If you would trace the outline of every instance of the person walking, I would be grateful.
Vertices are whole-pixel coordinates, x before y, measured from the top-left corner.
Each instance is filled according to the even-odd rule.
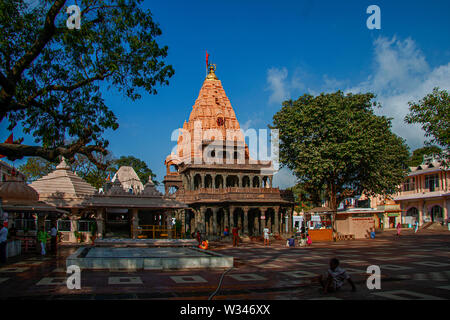
[[[6,226],[2,222],[0,226],[0,263],[6,263],[7,259],[7,254],[6,250],[7,242],[8,230]]]
[[[396,230],[397,228],[397,236],[400,236],[401,230],[401,226],[400,221],[397,225]]]
[[[269,247],[270,245],[270,231],[268,227],[266,226],[263,230],[264,242],[264,246],[268,245]]]
[[[419,223],[417,219],[415,222],[414,232],[417,233],[419,227]]]
[[[238,232],[240,228],[238,227],[233,227],[232,229],[233,243],[233,247],[235,247],[239,246],[239,234]]]
[[[50,229],[51,243],[51,252],[55,254],[57,253],[57,229],[55,224],[53,224],[51,230]]]
[[[49,237],[48,233],[44,231],[44,227],[41,227],[41,229],[38,233],[38,241],[40,242],[41,248],[41,255],[46,255],[46,244]]]

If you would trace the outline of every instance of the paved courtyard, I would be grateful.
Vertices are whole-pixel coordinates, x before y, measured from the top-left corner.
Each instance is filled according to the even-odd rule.
[[[286,248],[284,242],[279,241],[274,243],[269,247],[264,247],[262,243],[244,243],[237,249],[228,244],[213,245],[212,250],[235,257],[234,268],[224,276],[221,288],[214,299],[343,299],[388,300],[409,299],[450,299],[450,231],[419,231],[418,235],[407,229],[398,240],[392,231],[386,231],[373,240],[364,240],[342,241],[334,243],[318,242],[307,248]],[[66,286],[65,259],[78,248],[74,246],[61,246],[57,256],[42,257],[35,254],[28,254],[9,259],[8,263],[0,267],[0,298],[27,299],[195,299],[205,300],[215,291],[225,270],[205,270],[197,269],[172,271],[136,270],[101,270],[95,271],[83,270],[81,274],[81,290],[69,290]],[[339,293],[323,295],[315,278],[326,271],[329,259],[335,256],[341,260],[341,266],[350,273],[357,287],[357,291],[353,293],[347,283]],[[369,265],[378,265],[381,269],[381,290],[369,290],[366,286],[366,270]]]

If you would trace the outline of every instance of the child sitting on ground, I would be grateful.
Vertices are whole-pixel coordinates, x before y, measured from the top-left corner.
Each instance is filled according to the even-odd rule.
[[[335,292],[340,289],[344,283],[345,279],[349,282],[352,287],[352,291],[356,291],[356,287],[350,277],[345,270],[339,267],[339,261],[336,257],[330,260],[330,268],[328,269],[326,282],[323,281],[323,275],[319,276],[319,280],[323,288],[324,293],[331,292]]]

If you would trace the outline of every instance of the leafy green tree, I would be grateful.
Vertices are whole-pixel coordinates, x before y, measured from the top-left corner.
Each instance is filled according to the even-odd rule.
[[[449,150],[450,146],[450,100],[448,92],[445,90],[440,90],[437,86],[430,95],[429,94],[418,102],[409,102],[410,109],[410,113],[405,117],[405,121],[410,124],[419,123],[425,132],[425,136],[432,138],[430,142],[438,144]]]
[[[122,166],[129,166],[133,167],[139,178],[144,184],[148,181],[149,177],[151,177],[153,182],[157,185],[159,184],[158,181],[154,180],[157,177],[147,165],[145,162],[133,156],[122,156],[118,159],[114,160],[113,165],[114,166],[116,171]]]
[[[391,120],[383,116],[375,116],[373,109],[377,104],[372,93],[344,95],[342,91],[316,96],[305,94],[295,101],[290,100],[284,102],[281,110],[274,115],[272,128],[279,129],[280,148],[279,152],[280,162],[292,170],[301,183],[307,183],[312,186],[324,186],[329,205],[333,212],[333,228],[336,232],[335,217],[339,203],[346,198],[364,193],[369,195],[394,193],[406,175],[406,165],[409,155],[408,148],[403,140],[391,132]]]
[[[9,160],[21,159],[25,156],[38,156],[54,162],[60,155],[71,161],[77,153],[84,154],[93,163],[100,166],[106,165],[97,162],[94,153],[107,154],[108,141],[101,137],[105,130],[118,128],[117,118],[104,102],[100,86],[101,82],[133,100],[139,99],[142,93],[156,94],[157,85],[168,85],[168,80],[174,73],[172,66],[165,64],[168,48],[159,46],[155,39],[163,33],[149,11],[140,8],[141,0],[84,0],[76,2],[81,10],[81,29],[69,29],[66,24],[69,17],[67,10],[69,5],[63,0],[47,1],[1,0],[0,8],[0,122],[8,121],[8,131],[20,124],[24,133],[33,135],[36,145],[8,144],[0,143],[0,154],[7,156]]]
[[[305,182],[303,183],[299,183],[292,187],[287,189],[292,191],[294,196],[295,202],[296,203],[295,210],[300,213],[302,210],[306,211],[313,208],[321,205],[322,201],[324,195],[323,194],[324,188],[313,186],[310,184]]]
[[[25,175],[28,182],[30,183],[46,175],[55,170],[56,164],[48,161],[39,157],[29,157],[26,163],[18,167],[18,170]]]
[[[422,163],[423,162],[423,158],[424,156],[428,156],[434,154],[440,154],[443,150],[437,146],[424,146],[426,147],[419,148],[413,151],[408,161],[408,166],[411,167],[416,167]]]

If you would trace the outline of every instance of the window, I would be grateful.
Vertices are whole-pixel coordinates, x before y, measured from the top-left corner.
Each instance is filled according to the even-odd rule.
[[[69,220],[58,220],[57,223],[57,227],[58,231],[66,232],[70,232],[71,230],[71,221]]]
[[[403,184],[403,191],[411,191],[415,189],[415,185],[414,178],[408,178]]]
[[[439,188],[439,178],[438,174],[433,174],[435,175],[427,175],[425,178],[425,188],[427,188],[432,192],[433,190],[434,192],[436,188]]]
[[[24,230],[31,231],[35,231],[37,228],[37,221],[34,219],[15,219],[14,222],[15,227],[17,230],[21,230],[26,231]]]
[[[93,220],[79,220],[78,223],[78,231],[83,232],[89,232],[91,229],[91,224],[92,224],[97,222]]]

